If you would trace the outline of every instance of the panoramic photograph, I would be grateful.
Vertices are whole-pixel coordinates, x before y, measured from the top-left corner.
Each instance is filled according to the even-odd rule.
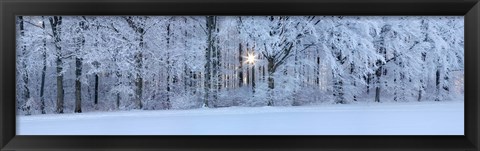
[[[464,16],[458,16],[16,16],[16,135],[23,135],[464,135]]]

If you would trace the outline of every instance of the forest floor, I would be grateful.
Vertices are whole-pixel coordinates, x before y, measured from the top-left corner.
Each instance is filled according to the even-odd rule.
[[[430,102],[388,103],[366,103],[339,105],[328,104],[312,106],[282,107],[233,107],[210,109],[206,108],[187,110],[164,110],[150,111],[140,110],[128,111],[75,113],[22,116],[17,116],[17,135],[464,135],[464,101]]]

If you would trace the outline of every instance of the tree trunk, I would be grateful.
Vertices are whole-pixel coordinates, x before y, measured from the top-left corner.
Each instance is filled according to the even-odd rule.
[[[435,101],[440,101],[440,71],[438,68],[436,71],[436,97]]]
[[[204,106],[206,107],[210,107],[210,103],[211,79],[211,75],[212,53],[213,45],[212,32],[213,16],[206,16],[206,26],[208,34],[207,35],[207,48],[205,52],[205,60],[206,58],[205,66],[204,79],[205,77],[204,84]]]
[[[170,59],[170,37],[171,33],[170,26],[172,24],[167,24],[166,30],[167,30],[166,44],[167,54],[166,58],[167,70],[166,84],[167,88],[166,87],[167,92],[166,97],[166,101],[163,103],[162,108],[165,109],[169,109],[170,100],[171,94],[171,83],[170,85],[171,79],[171,73],[172,69]]]
[[[74,112],[76,113],[80,113],[82,112],[81,107],[81,85],[80,78],[82,70],[82,62],[80,58],[76,58],[76,72],[75,89],[75,108]]]
[[[183,90],[184,94],[189,94],[188,91],[188,86],[189,82],[188,81],[191,76],[188,74],[192,73],[188,71],[187,68],[187,63],[186,65],[187,60],[185,59],[183,60],[184,64],[184,65],[183,69],[184,68],[183,72],[184,70],[183,75]]]
[[[216,27],[216,16],[206,16],[206,20],[207,42],[207,48],[205,52],[206,61],[205,64],[205,69],[204,92],[205,90],[204,99],[204,106],[209,107],[213,107],[213,102],[215,102],[217,97],[216,90],[217,92],[218,88],[214,86],[218,86],[218,72],[219,72],[217,62],[219,59],[219,52],[216,51],[215,43],[216,45],[216,39],[214,35]]]
[[[221,56],[220,49],[218,43],[219,40],[217,36],[214,36],[213,39],[213,47],[212,45],[213,51],[213,60],[212,64],[213,74],[213,81],[212,81],[214,85],[212,95],[213,97],[212,106],[215,107],[217,106],[218,96],[218,95],[221,90],[222,85],[221,66]],[[216,17],[213,18],[214,26],[211,28],[213,28],[213,32],[217,32],[219,30],[217,26],[216,25]]]
[[[56,113],[63,113],[64,97],[63,80],[63,74],[61,73],[63,69],[62,66],[63,66],[62,61],[59,56],[56,61],[57,69],[56,67],[57,75],[57,104]]]
[[[239,50],[238,57],[239,61],[238,76],[238,81],[239,79],[238,83],[239,87],[242,87],[243,85],[243,71],[242,67],[243,63],[243,58],[242,53],[243,55],[242,45],[243,44],[239,43]]]
[[[262,69],[262,81],[265,82],[265,78],[266,80],[265,76],[266,77],[265,67],[263,64]]]
[[[134,101],[135,105],[134,109],[143,109],[142,99],[143,99],[143,69],[143,58],[144,38],[145,31],[144,26],[144,22],[147,20],[144,20],[140,22],[135,22],[132,17],[127,17],[125,18],[130,27],[135,31],[137,37],[134,39],[139,41],[138,45],[138,49],[140,49],[135,52],[134,58],[135,62],[135,75],[136,75],[133,81],[134,81],[136,89],[135,90],[135,96]]]
[[[82,58],[78,56],[81,54],[79,54],[85,43],[85,37],[81,36],[82,37],[79,37],[77,42],[79,42],[79,47],[76,51],[76,55],[75,62],[76,60],[75,73],[76,77],[75,82],[75,107],[74,112],[76,113],[80,113],[82,112],[81,105],[82,99],[82,95],[81,91],[82,91],[80,79],[82,74]],[[84,22],[80,22],[79,25],[79,26],[82,30],[86,30],[86,26]]]
[[[60,45],[61,39],[60,37],[61,33],[61,28],[60,28],[62,21],[62,17],[60,16],[54,16],[49,19],[50,21],[51,26],[56,50],[56,64],[57,94],[56,109],[56,113],[63,113],[64,98],[63,79],[63,75],[62,71],[63,69],[62,54],[62,50]]]
[[[222,61],[222,54],[220,50],[221,50],[218,42],[219,40],[217,35],[217,37],[215,42],[216,46],[216,50],[215,48],[216,54],[216,58],[215,56],[216,63],[214,68],[216,71],[217,82],[216,80],[217,88],[217,93],[215,93],[215,96],[218,97],[218,92],[220,92],[223,86],[222,83],[223,79],[224,80],[222,76],[223,73],[221,69],[223,67],[221,63]],[[217,26],[216,31],[219,31],[218,27]]]
[[[94,92],[95,90],[94,95],[94,104],[97,105],[98,105],[98,94],[99,82],[99,78],[98,74],[95,74],[95,79],[94,90],[95,88]]]
[[[250,71],[248,65],[246,67],[246,82],[247,86],[250,85],[251,81],[250,83]]]
[[[116,108],[117,110],[120,109],[120,99],[121,101],[120,93],[117,93],[116,96]]]
[[[380,87],[381,83],[380,80],[382,73],[383,69],[384,68],[380,66],[376,71],[376,81],[377,79],[376,83],[375,98],[375,102],[380,102]]]
[[[142,70],[143,66],[142,63],[143,58],[143,54],[140,50],[140,52],[138,52],[135,58],[136,62],[137,74],[137,78],[135,82],[136,88],[137,86],[136,92],[136,96],[135,100],[136,104],[136,109],[142,109],[143,107],[142,101],[143,87],[143,83]],[[139,48],[143,48],[143,36],[142,39],[139,45],[141,47]]]
[[[115,73],[117,80],[115,87],[118,87],[123,85],[122,78],[123,75],[122,74],[119,70],[118,68],[116,72],[115,70]],[[117,111],[119,108],[120,110],[121,97],[119,92],[116,92],[116,103],[115,103]],[[114,62],[118,61],[117,60],[117,56],[115,54],[114,56]]]
[[[343,85],[343,81],[340,79],[335,78],[334,89],[335,90],[334,94],[335,98],[336,98],[335,103],[340,104],[346,104],[345,98],[344,95]]]
[[[137,70],[135,83],[136,87],[136,93],[135,97],[136,109],[143,109],[143,105],[142,101],[143,97],[143,78],[142,74],[143,70],[143,49],[144,43],[143,38],[143,34],[140,36],[140,40],[139,45],[140,51],[135,55],[136,69]],[[138,29],[142,32],[139,33],[143,33],[143,29],[143,28]]]
[[[255,93],[255,65],[252,65],[252,70],[251,68],[252,72],[252,92]]]
[[[197,72],[193,72],[193,79],[191,83],[191,85],[194,89],[193,90],[193,94],[196,94],[197,92],[197,88],[199,87],[197,83]]]
[[[41,77],[40,97],[41,101],[39,102],[41,103],[40,106],[41,112],[42,114],[46,114],[45,107],[44,91],[46,71],[47,61],[47,54],[46,49],[47,51],[46,44],[46,38],[44,38],[43,41],[43,51],[42,55],[43,59],[43,65]],[[45,33],[45,24],[42,16],[42,27]]]
[[[268,89],[269,87],[268,91],[269,95],[267,105],[270,106],[274,106],[273,96],[274,88],[274,79],[273,75],[275,71],[274,61],[275,60],[271,58],[267,58],[268,64]]]
[[[24,73],[22,79],[23,77],[24,86],[23,84],[24,89],[23,96],[26,101],[28,101],[29,98],[30,100],[30,90],[28,84],[29,86],[29,75],[27,67],[27,53],[26,46],[23,42],[21,45],[22,57],[23,55],[22,65],[23,71]],[[19,16],[20,25],[19,30],[20,28],[20,36],[23,37],[25,36],[24,21],[23,16]]]
[[[449,72],[447,72],[449,71],[445,72],[443,77],[444,81],[443,88],[446,92],[447,93],[451,92],[448,90],[451,88],[448,87],[449,83],[448,81],[449,79],[448,74],[449,76]]]
[[[41,102],[40,106],[41,112],[42,114],[46,114],[45,107],[45,101],[44,97],[45,85],[46,67],[46,42],[44,41],[45,42],[44,44],[43,61],[43,65],[41,77],[41,81],[40,94],[40,100],[41,98],[40,104]]]
[[[184,94],[190,94],[191,82],[190,82],[192,79],[192,74],[191,70],[188,66],[187,59],[188,53],[187,51],[183,51],[184,72],[183,81],[184,90]],[[185,38],[183,42],[184,42],[184,49],[187,50],[188,48],[188,43],[187,38]],[[184,32],[184,37],[189,37],[186,29]],[[187,24],[187,18],[184,18],[184,23]]]
[[[420,102],[422,98],[422,91],[421,88],[418,92],[418,97],[417,101]]]
[[[380,102],[380,88],[378,85],[376,88],[375,98],[375,102]]]
[[[316,81],[316,86],[319,87],[320,85],[320,57],[317,57],[317,65],[316,70],[317,68],[316,74],[316,78],[315,83]]]
[[[355,63],[353,62],[349,65],[351,66],[350,73],[352,75],[354,75],[355,69]],[[356,81],[354,80],[353,79],[352,84],[355,88],[356,86]],[[354,94],[353,97],[354,100],[352,101],[357,101],[357,96]],[[355,93],[353,92],[352,92],[351,93]]]
[[[171,92],[170,87],[170,80],[171,82],[170,78],[171,80],[170,75],[170,71],[167,71],[167,93],[166,97],[167,97],[165,102],[163,103],[162,108],[164,109],[168,109],[167,105],[169,101],[170,103],[170,92],[171,94],[170,90]],[[167,62],[167,67],[168,65],[168,60]]]

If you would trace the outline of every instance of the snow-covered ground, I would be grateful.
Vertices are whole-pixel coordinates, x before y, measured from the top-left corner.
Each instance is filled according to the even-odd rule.
[[[212,109],[142,111],[93,112],[77,114],[17,116],[17,135],[464,135],[464,101],[458,101],[450,102],[425,102],[403,103],[376,103],[362,104],[305,106],[299,107],[235,107]]]

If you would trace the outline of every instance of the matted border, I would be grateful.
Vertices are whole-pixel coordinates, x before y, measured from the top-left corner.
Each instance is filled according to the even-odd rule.
[[[479,0],[82,0],[0,0],[0,36],[0,150],[16,150],[383,150],[430,150],[434,151],[445,150],[476,151],[480,149],[479,130],[480,125],[479,118],[478,80],[479,64],[480,8]],[[15,15],[456,15],[465,16],[465,136],[16,136],[15,131],[15,34]]]

